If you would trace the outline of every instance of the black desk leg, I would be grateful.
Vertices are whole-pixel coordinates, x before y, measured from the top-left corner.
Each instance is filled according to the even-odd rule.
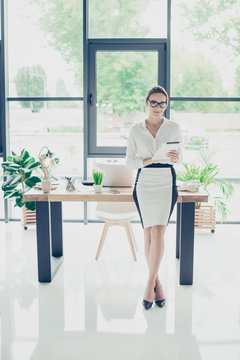
[[[52,256],[57,257],[61,257],[63,254],[62,230],[62,203],[60,202],[51,202],[51,230],[52,250]]]
[[[50,241],[50,235],[49,210],[49,202],[40,202],[36,201],[36,214],[37,236],[37,246],[38,268],[38,278],[39,282],[51,282],[51,264]]]
[[[179,249],[180,237],[181,221],[180,223],[181,213],[181,203],[177,203],[177,218],[176,235],[176,258],[180,259],[179,258]]]
[[[193,267],[194,245],[194,229],[195,207],[195,203],[181,203],[181,210],[180,221],[181,225],[180,232],[180,285],[192,285],[193,281]]]

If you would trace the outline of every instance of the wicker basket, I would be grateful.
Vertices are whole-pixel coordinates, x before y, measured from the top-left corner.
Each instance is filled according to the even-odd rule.
[[[27,230],[28,226],[35,225],[36,225],[36,211],[32,211],[28,209],[27,210],[25,206],[23,208],[23,216],[22,223],[23,225],[25,230]]]
[[[213,206],[211,205],[203,205],[201,204],[200,208],[196,208],[195,211],[195,228],[202,229],[211,229],[212,232],[215,232],[216,219],[215,214],[215,210]]]

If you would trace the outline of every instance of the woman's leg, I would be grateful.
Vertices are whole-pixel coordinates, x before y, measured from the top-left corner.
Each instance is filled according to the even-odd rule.
[[[150,227],[143,229],[144,233],[144,249],[146,260],[149,267],[149,255],[151,243],[151,227]]]
[[[151,227],[150,227],[143,229],[144,231],[144,250],[147,263],[149,269],[149,257],[151,242]],[[160,282],[158,276],[158,274],[156,278],[155,287],[157,287],[158,289]]]
[[[166,229],[166,225],[158,225],[151,227],[150,236],[148,230],[144,231],[145,239],[145,252],[146,256],[148,255],[148,259],[149,275],[147,285],[145,290],[144,299],[148,301],[153,301],[154,293],[154,288],[156,285],[156,294],[157,299],[163,298],[163,294],[160,294],[161,290],[160,282],[158,278],[158,271],[160,264],[164,251],[164,234]],[[149,240],[150,237],[150,241]]]

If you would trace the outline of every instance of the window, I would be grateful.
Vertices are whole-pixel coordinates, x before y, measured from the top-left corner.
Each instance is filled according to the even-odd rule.
[[[193,161],[196,157],[196,152],[200,149],[208,149],[214,153],[214,159],[221,169],[221,176],[227,178],[240,178],[240,169],[236,165],[236,160],[233,154],[239,153],[240,135],[240,116],[239,111],[235,102],[189,102],[191,101],[181,102],[171,102],[171,119],[176,121],[180,124],[183,136],[184,148],[184,162]]]
[[[10,97],[37,97],[58,96],[62,97],[77,96],[82,96],[83,92],[82,31],[82,1],[70,2],[66,5],[64,1],[52,2],[33,0],[34,1],[23,0],[13,0],[8,2],[8,32],[9,86],[9,93]]]
[[[41,147],[45,145],[49,147],[59,158],[65,160],[61,161],[56,169],[56,174],[60,176],[83,176],[83,115],[82,102],[64,101],[51,101],[47,102],[37,101],[31,103],[36,103],[38,111],[33,110],[32,106],[26,108],[23,101],[19,102],[14,101],[10,103],[9,115],[10,119],[10,148],[18,153],[22,148],[26,148],[32,156],[37,157]]]
[[[154,85],[159,83],[165,86],[166,82],[166,40],[138,40],[137,44],[133,39],[128,41],[120,40],[115,44],[107,41],[102,43],[101,40],[89,41],[89,94],[91,98],[89,100],[89,155],[93,156],[97,154],[106,155],[125,155],[125,151],[126,141],[130,127],[136,122],[140,121],[145,115],[145,97],[147,90]]]
[[[240,49],[238,40],[239,34],[237,28],[239,25],[239,1],[223,2],[225,1],[215,0],[208,3],[199,0],[185,1],[179,0],[172,0],[171,41],[171,97],[185,97],[189,96],[202,97],[240,97],[240,68],[239,63]]]
[[[89,0],[89,37],[94,38],[167,38],[167,0],[138,0],[137,2],[134,0],[123,1],[117,0]]]

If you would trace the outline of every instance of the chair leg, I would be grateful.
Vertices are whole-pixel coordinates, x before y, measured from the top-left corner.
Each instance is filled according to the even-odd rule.
[[[97,252],[95,259],[96,260],[98,260],[99,257],[103,247],[106,237],[107,232],[110,224],[107,221],[104,226],[104,227],[101,238],[99,244]]]
[[[134,246],[135,250],[138,251],[138,247],[137,244],[133,231],[132,226],[130,222],[129,220],[128,225],[131,236]]]
[[[122,225],[124,226],[126,231],[129,243],[133,258],[136,262],[137,259],[136,254],[134,248],[133,242],[131,237],[131,233],[129,229],[128,222],[124,222]]]

